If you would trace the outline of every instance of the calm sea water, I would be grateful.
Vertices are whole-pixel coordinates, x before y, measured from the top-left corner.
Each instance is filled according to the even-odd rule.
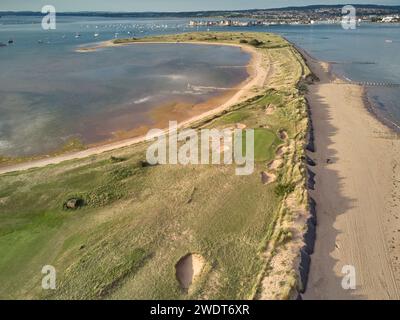
[[[151,123],[148,111],[166,101],[183,101],[194,104],[221,93],[218,89],[207,89],[193,90],[197,87],[231,87],[243,80],[247,75],[244,67],[248,62],[249,56],[238,49],[219,47],[203,47],[191,45],[180,45],[180,50],[176,50],[176,45],[151,45],[109,49],[89,54],[78,54],[73,51],[78,46],[97,41],[134,36],[139,37],[155,34],[167,34],[208,29],[204,28],[187,28],[188,19],[122,19],[59,17],[56,31],[41,31],[39,18],[1,17],[0,22],[0,42],[6,42],[11,38],[15,40],[15,44],[0,49],[0,154],[19,155],[48,152],[58,147],[71,137],[80,137],[85,143],[95,142],[106,139],[117,129],[131,129],[144,123]],[[312,26],[284,26],[241,28],[210,28],[214,30],[275,32],[284,36],[320,59],[334,62],[334,72],[355,81],[383,82],[400,83],[400,25],[361,25],[355,30],[344,30],[338,25],[316,25]],[[376,87],[368,89],[368,94],[381,115],[400,126],[400,88],[387,88]]]
[[[109,48],[90,53],[77,53],[73,50],[80,45],[113,38],[117,31],[123,36],[129,36],[128,31],[142,35],[164,32],[167,28],[163,26],[156,28],[147,20],[145,29],[140,21],[135,21],[136,25],[126,21],[111,20],[59,19],[57,31],[51,32],[42,31],[36,19],[1,19],[5,24],[0,27],[0,42],[6,42],[12,38],[15,44],[0,48],[0,155],[20,156],[46,153],[57,149],[72,138],[78,138],[85,143],[96,143],[110,138],[115,132],[131,130],[146,125],[150,126],[158,124],[151,113],[155,108],[176,103],[189,107],[224,93],[246,79],[248,75],[246,67],[251,56],[240,49],[222,46],[205,46],[182,44],[157,44],[135,45],[118,48]],[[95,39],[95,32],[100,35]]]

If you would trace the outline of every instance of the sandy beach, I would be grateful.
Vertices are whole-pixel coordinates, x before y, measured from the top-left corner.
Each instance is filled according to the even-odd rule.
[[[236,88],[234,94],[226,95],[226,99],[213,99],[212,102],[217,103],[212,107],[205,108],[203,103],[202,109],[209,109],[200,114],[179,122],[179,127],[184,128],[205,118],[218,114],[234,105],[246,100],[258,94],[259,89],[263,88],[268,72],[268,68],[264,64],[264,57],[257,49],[251,46],[243,44],[219,43],[211,43],[195,41],[191,41],[190,44],[207,45],[230,46],[239,47],[243,50],[251,54],[251,59],[248,68],[249,77]],[[140,143],[145,141],[145,134],[141,136],[130,138],[91,147],[83,151],[68,153],[58,156],[41,158],[37,160],[0,167],[0,174],[43,167],[52,164],[57,164],[67,160],[80,159],[90,156]],[[91,52],[105,47],[144,44],[154,44],[167,43],[171,44],[171,42],[139,42],[123,44],[113,44],[112,41],[106,41],[93,47],[83,48],[78,48],[76,52]]]
[[[310,104],[315,135],[316,152],[309,155],[318,164],[311,169],[316,173],[316,182],[315,191],[310,191],[317,204],[318,225],[315,252],[312,256],[308,287],[303,299],[400,299],[400,277],[399,268],[400,246],[400,225],[399,194],[400,178],[399,161],[400,141],[395,133],[386,127],[368,112],[365,106],[363,96],[363,88],[337,79],[328,72],[329,65],[317,61],[307,55],[308,65],[321,81],[309,87],[308,99]],[[354,266],[356,273],[356,290],[344,290],[341,284],[343,277],[342,268],[347,265]]]

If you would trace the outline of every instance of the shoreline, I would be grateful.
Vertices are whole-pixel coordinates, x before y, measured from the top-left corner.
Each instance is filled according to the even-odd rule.
[[[308,99],[315,138],[315,152],[307,152],[316,164],[312,169],[316,176],[316,190],[309,190],[311,197],[316,200],[318,221],[316,236],[315,252],[311,257],[311,261],[307,291],[303,294],[303,299],[398,299],[400,295],[400,282],[396,275],[396,271],[400,266],[397,261],[400,251],[394,244],[393,235],[400,227],[397,216],[392,209],[399,204],[395,191],[395,180],[400,174],[396,168],[398,164],[396,155],[400,149],[400,140],[393,137],[393,129],[384,124],[368,107],[365,89],[361,86],[342,79],[333,74],[329,63],[316,60],[304,50],[294,46],[303,57],[310,69],[320,80],[309,87]],[[349,265],[355,267],[356,277],[356,290],[344,290],[341,285],[343,277],[342,268]]]
[[[320,60],[313,56],[306,50],[296,45],[292,42],[285,38],[303,57],[304,60],[307,61],[311,59],[314,63],[320,63],[327,67],[327,72],[332,81],[336,81],[338,83],[355,85],[360,87],[363,91],[363,97],[365,109],[367,111],[380,122],[389,129],[393,131],[394,134],[400,136],[400,126],[391,120],[387,118],[381,113],[379,112],[377,107],[373,101],[369,98],[368,93],[368,88],[357,82],[349,79],[343,76],[341,76],[332,71],[332,65],[334,62]]]
[[[253,88],[262,88],[267,76],[268,70],[263,67],[263,55],[256,48],[243,44],[216,42],[211,43],[199,41],[172,42],[168,41],[162,42],[155,42],[147,41],[119,44],[114,44],[112,39],[101,43],[94,47],[88,47],[87,50],[78,49],[75,51],[88,53],[102,48],[114,46],[116,47],[121,46],[137,44],[184,44],[233,46],[238,47],[250,54],[251,58],[247,67],[249,75],[247,79],[235,87],[234,94],[228,95],[227,100],[223,95],[217,98],[224,100],[221,104],[202,113],[189,118],[179,123],[178,128],[184,128],[218,114],[237,104],[257,95],[257,92],[253,92]],[[119,139],[115,141],[106,141],[102,143],[91,145],[86,150],[71,152],[54,156],[48,156],[44,155],[37,159],[20,162],[15,164],[0,166],[0,175],[8,173],[36,168],[41,168],[53,164],[58,164],[65,161],[85,158],[91,156],[145,142],[146,142],[146,135],[139,136],[125,139]],[[162,130],[167,134],[169,129],[165,128]],[[207,104],[206,100],[203,104]]]

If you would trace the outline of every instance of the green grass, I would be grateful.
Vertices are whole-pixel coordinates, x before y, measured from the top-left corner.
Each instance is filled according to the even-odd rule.
[[[272,160],[275,154],[275,151],[277,147],[281,142],[275,133],[267,129],[260,128],[256,128],[254,131],[254,157],[255,161],[260,162],[264,161],[264,162]],[[243,154],[246,155],[246,133],[242,136],[243,142]]]
[[[249,299],[258,285],[258,276],[265,270],[264,250],[274,231],[278,211],[281,205],[283,193],[293,191],[292,186],[301,184],[302,178],[290,162],[301,156],[303,139],[306,126],[305,101],[298,95],[296,86],[301,67],[298,60],[288,48],[288,44],[278,36],[262,33],[198,33],[148,38],[144,40],[191,41],[207,40],[238,43],[242,39],[263,41],[258,49],[272,56],[277,65],[270,80],[272,88],[261,89],[257,97],[232,108],[220,116],[197,123],[196,128],[219,128],[241,123],[255,130],[255,157],[257,162],[254,174],[247,176],[235,176],[235,166],[217,165],[181,166],[167,165],[144,167],[140,163],[145,159],[146,144],[141,144],[91,157],[23,172],[0,175],[0,298],[49,299]],[[203,272],[187,295],[181,291],[175,276],[175,265],[180,258],[191,252],[201,254],[207,262]],[[258,172],[265,170],[267,163],[274,158],[276,149],[282,143],[276,135],[282,129],[286,130],[291,140],[297,144],[280,170],[278,183],[263,186]],[[57,291],[43,291],[40,286],[42,277],[41,270],[44,265],[53,265],[57,272]],[[85,206],[76,210],[63,210],[63,203],[73,197],[84,198]],[[277,108],[276,114],[265,116],[265,105],[274,104]],[[282,241],[288,241],[290,234],[283,232]],[[74,141],[70,147],[82,147]],[[286,282],[294,286],[291,279]]]

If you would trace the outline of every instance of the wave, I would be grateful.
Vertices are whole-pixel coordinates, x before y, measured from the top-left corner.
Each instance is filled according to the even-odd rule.
[[[136,100],[132,103],[137,104],[141,104],[149,101],[153,98],[150,96],[146,96],[146,97],[139,99]]]
[[[7,149],[11,147],[11,143],[5,140],[0,140],[0,149]]]

